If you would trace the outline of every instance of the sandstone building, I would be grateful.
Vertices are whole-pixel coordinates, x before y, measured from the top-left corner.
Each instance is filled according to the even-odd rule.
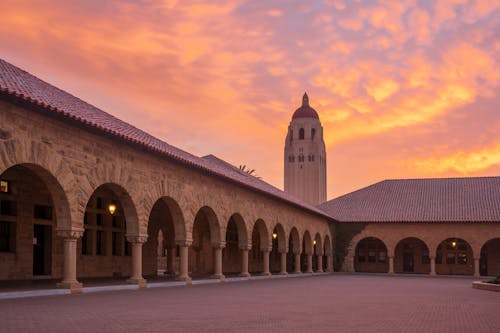
[[[310,107],[307,95],[290,123],[285,150],[285,166],[292,155],[295,159],[285,171],[290,183],[284,187],[292,193],[284,192],[212,155],[200,158],[170,145],[108,114],[0,59],[0,280],[61,279],[60,286],[76,292],[81,290],[79,279],[102,277],[122,278],[143,287],[147,277],[166,274],[188,282],[193,278],[210,276],[223,280],[226,275],[262,275],[332,271],[334,264],[337,270],[399,273],[493,275],[500,271],[500,177],[385,181],[326,202],[326,156],[321,125],[316,112]]]
[[[226,274],[263,275],[332,270],[332,218],[324,212],[212,156],[199,158],[159,140],[0,59],[0,280],[44,278],[63,279],[60,285],[77,292],[82,289],[78,279],[96,277],[121,277],[142,286],[146,283],[143,277],[165,272],[189,282],[193,276],[210,276],[223,280]]]

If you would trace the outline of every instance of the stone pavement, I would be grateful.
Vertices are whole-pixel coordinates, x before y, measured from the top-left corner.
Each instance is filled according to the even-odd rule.
[[[471,289],[471,278],[423,277],[409,276],[357,275],[327,275],[288,279],[272,279],[244,281],[235,283],[199,284],[186,287],[150,288],[143,290],[125,290],[83,294],[0,300],[0,332],[209,332],[409,332],[500,332],[500,293]]]

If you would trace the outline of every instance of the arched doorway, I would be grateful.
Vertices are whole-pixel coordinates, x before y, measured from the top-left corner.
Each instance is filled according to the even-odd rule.
[[[225,239],[226,245],[222,252],[223,262],[223,271],[224,275],[235,275],[241,273],[242,269],[242,253],[241,249],[245,249],[248,245],[246,226],[244,221],[240,214],[236,213],[231,216],[227,225]]]
[[[0,175],[0,258],[2,268],[0,270],[0,280],[6,279],[52,278],[61,277],[63,266],[62,257],[54,254],[63,252],[63,240],[56,236],[56,225],[66,222],[70,225],[69,206],[65,194],[56,178],[47,171],[39,166],[30,164],[12,166]]]
[[[312,263],[313,267],[312,268],[314,272],[322,272],[323,270],[323,249],[321,237],[317,232],[313,241],[313,259]]]
[[[130,220],[134,220],[135,209],[130,197],[123,188],[115,184],[103,184],[94,190],[87,203],[84,216],[84,233],[79,242],[79,255],[77,263],[80,277],[123,277],[130,276],[132,271],[131,258],[132,252],[131,245],[126,238],[127,231],[130,225]]]
[[[487,276],[495,276],[500,274],[500,238],[495,238],[490,240],[483,245],[481,249],[480,262],[480,275]]]
[[[474,271],[473,255],[471,246],[465,240],[458,238],[448,238],[439,244],[436,253],[436,273],[446,275],[472,275]]]
[[[272,235],[272,249],[270,253],[270,273],[285,273],[286,269],[283,272],[281,260],[286,261],[286,238],[284,230],[282,225],[278,223],[273,230]]]
[[[215,262],[214,251],[213,247],[220,244],[220,230],[218,221],[215,212],[209,207],[205,206],[199,210],[195,218],[192,235],[193,235],[193,242],[189,250],[189,269],[191,277],[205,277],[214,274],[214,266]]]
[[[297,265],[296,255],[300,256],[300,252],[301,248],[298,230],[294,226],[290,232],[288,243],[287,262],[287,273],[294,273],[300,270],[300,265],[301,264]]]
[[[313,246],[310,234],[308,231],[305,231],[302,243],[301,262],[301,270],[302,272],[311,273],[312,271],[312,256],[311,258],[313,251]],[[308,261],[311,260],[311,262]]]
[[[148,238],[143,247],[143,271],[145,276],[164,275],[174,276],[178,274],[180,267],[180,256],[176,241],[178,234],[185,235],[185,228],[182,212],[178,204],[171,198],[165,197],[157,200],[151,210],[148,223]]]
[[[429,250],[426,244],[420,239],[414,237],[410,237],[401,240],[396,247],[394,261],[394,271],[397,273],[405,273],[428,274],[430,271],[430,261]]]
[[[264,250],[269,256],[269,238],[267,228],[263,220],[258,220],[254,225],[252,232],[252,247],[250,251],[249,258],[249,269],[250,273],[256,274],[261,273],[269,273],[266,271],[270,268],[265,266]]]
[[[356,247],[354,263],[354,268],[356,272],[364,272],[387,273],[389,268],[388,260],[387,255],[387,249],[383,241],[377,238],[373,237],[367,237],[358,242]]]

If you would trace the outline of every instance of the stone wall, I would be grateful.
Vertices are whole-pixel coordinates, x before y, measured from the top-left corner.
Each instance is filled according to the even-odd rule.
[[[236,213],[241,217],[244,227],[238,230],[242,240],[250,247],[253,227],[257,220],[263,221],[267,232],[266,242],[271,246],[271,234],[276,225],[281,225],[285,235],[284,244],[288,244],[288,238],[293,227],[298,230],[300,243],[307,230],[312,235],[319,234],[323,240],[330,235],[329,223],[327,219],[282,201],[151,153],[88,129],[46,116],[7,102],[0,101],[0,129],[4,134],[0,139],[0,174],[4,177],[10,168],[24,164],[46,187],[50,195],[54,209],[53,231],[54,235],[52,278],[60,277],[62,273],[60,255],[63,246],[55,235],[56,230],[82,229],[86,207],[95,190],[104,185],[112,191],[123,207],[127,235],[156,237],[153,231],[147,232],[153,206],[160,200],[168,202],[173,225],[175,242],[193,240],[193,227],[196,216],[204,206],[213,211],[212,224],[216,226],[211,243],[223,243],[226,227],[230,217]],[[13,265],[12,254],[2,254],[0,258],[10,268],[2,271],[2,279],[29,278],[29,246],[25,247],[19,243],[15,253],[27,252],[26,257]],[[78,257],[78,275],[91,277],[110,274],[105,259]],[[120,274],[129,274],[130,265],[128,257],[118,258],[109,257],[110,262],[119,268]],[[148,249],[145,253],[149,273],[153,271],[157,261],[156,252]],[[27,267],[14,269],[15,264]],[[29,238],[29,231],[21,233]]]

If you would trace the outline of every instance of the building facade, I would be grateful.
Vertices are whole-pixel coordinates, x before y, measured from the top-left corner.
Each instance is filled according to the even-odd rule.
[[[332,269],[332,219],[325,213],[214,157],[197,157],[159,140],[0,59],[0,280],[18,280],[38,278],[62,279],[61,286],[76,292],[81,290],[80,279],[102,277],[122,278],[144,287],[146,277],[165,272],[187,282],[198,276],[222,279],[228,274],[243,275],[323,271]]]
[[[284,155],[284,187],[285,191],[300,199],[313,205],[317,205],[326,201],[326,153],[325,144],[323,138],[323,128],[317,113],[309,104],[308,94],[304,93],[302,101],[302,106],[295,111],[290,122],[285,142]]]

